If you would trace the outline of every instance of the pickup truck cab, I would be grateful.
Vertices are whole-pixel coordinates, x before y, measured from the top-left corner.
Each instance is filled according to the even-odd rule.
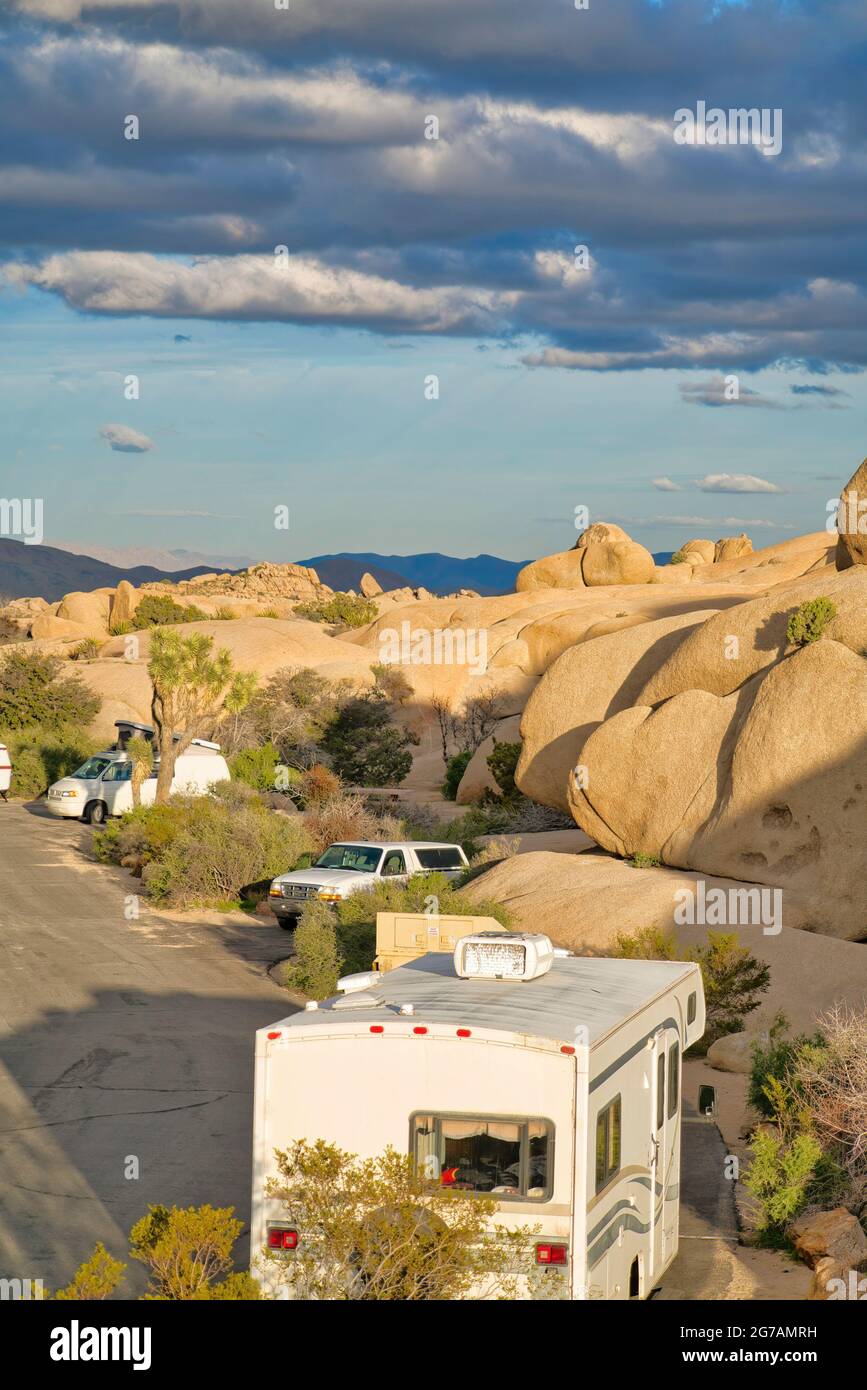
[[[457,877],[466,869],[468,862],[462,848],[457,844],[430,842],[383,842],[353,841],[331,845],[309,869],[282,874],[273,880],[269,893],[269,903],[281,926],[290,931],[295,927],[307,901],[314,898],[334,905],[353,893],[371,888],[378,880],[406,882],[410,876],[421,873],[444,873],[449,879]]]

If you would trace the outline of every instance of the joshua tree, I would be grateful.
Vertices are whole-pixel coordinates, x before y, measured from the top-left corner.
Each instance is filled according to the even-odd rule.
[[[131,792],[134,807],[138,807],[140,803],[141,787],[151,773],[153,762],[153,749],[150,741],[139,735],[130,739],[125,748],[132,764],[131,773]]]
[[[155,798],[157,803],[168,801],[176,759],[225,711],[233,714],[247,704],[255,690],[256,678],[252,673],[243,674],[235,671],[228,650],[222,649],[213,654],[213,639],[202,633],[186,636],[168,628],[154,630],[151,636],[149,672],[153,685],[151,708],[160,760]]]

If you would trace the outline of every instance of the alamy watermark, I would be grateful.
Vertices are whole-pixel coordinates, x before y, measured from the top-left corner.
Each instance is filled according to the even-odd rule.
[[[383,628],[379,634],[379,661],[387,665],[467,665],[473,675],[483,674],[487,669],[488,649],[487,630],[455,628],[441,629],[414,628],[409,620],[404,620],[399,628]]]
[[[867,535],[867,498],[860,498],[855,490],[851,489],[839,497],[829,499],[826,504],[826,531],[832,534],[836,532],[851,535]]]
[[[753,145],[765,156],[772,157],[779,155],[782,149],[782,108],[709,108],[704,100],[696,102],[696,109],[680,108],[674,113],[673,139],[680,145],[715,146],[730,145]]]
[[[725,888],[716,886],[708,888],[704,879],[698,879],[695,888],[681,888],[674,892],[674,920],[677,925],[705,925],[713,927],[736,926],[761,926],[764,935],[778,935],[782,928],[782,890],[778,888],[754,887]]]
[[[43,499],[21,498],[0,498],[0,536],[22,539],[25,544],[42,544],[44,535],[43,522]]]

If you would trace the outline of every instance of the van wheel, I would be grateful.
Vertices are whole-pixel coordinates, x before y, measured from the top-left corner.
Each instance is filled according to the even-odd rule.
[[[99,801],[92,803],[89,809],[86,813],[86,818],[90,824],[97,826],[105,824],[107,817],[107,808],[105,804]]]
[[[297,925],[297,919],[289,919],[277,918],[279,925],[284,931],[289,931],[294,932]]]

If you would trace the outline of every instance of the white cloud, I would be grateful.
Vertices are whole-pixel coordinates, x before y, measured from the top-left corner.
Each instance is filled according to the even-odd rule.
[[[277,257],[273,255],[213,257],[187,262],[140,253],[103,252],[67,252],[50,257],[38,265],[15,263],[6,268],[7,279],[59,293],[74,309],[111,314],[148,314],[154,316],[388,325],[416,332],[493,331],[517,295],[453,286],[419,288],[344,267],[334,267],[312,257]]]
[[[657,489],[664,492],[678,492],[682,490],[679,485],[669,478],[665,476],[652,479],[652,485]]]
[[[101,438],[105,440],[113,451],[127,453],[143,453],[151,451],[156,447],[153,441],[146,436],[122,424],[105,424],[99,431]]]
[[[695,483],[704,492],[730,493],[752,493],[781,494],[784,490],[772,482],[753,475],[722,473],[718,474],[709,474]]]

